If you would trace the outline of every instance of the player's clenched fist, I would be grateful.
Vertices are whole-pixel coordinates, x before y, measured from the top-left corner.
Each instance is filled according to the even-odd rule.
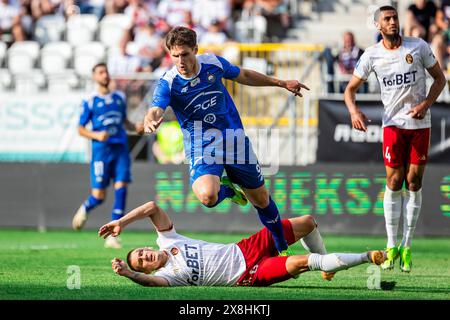
[[[103,142],[107,140],[108,140],[109,136],[109,133],[106,131],[101,131],[97,133],[96,140],[101,141],[99,142]]]
[[[111,261],[112,265],[112,268],[115,273],[122,276],[126,275],[129,271],[127,266],[124,261],[121,260],[117,258],[115,258]]]

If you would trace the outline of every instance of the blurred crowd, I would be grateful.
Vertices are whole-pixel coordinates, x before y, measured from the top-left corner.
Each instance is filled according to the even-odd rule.
[[[33,40],[33,27],[39,18],[46,15],[60,15],[67,19],[73,15],[82,14],[95,14],[100,20],[107,15],[122,13],[132,17],[134,22],[134,29],[129,31],[131,37],[136,36],[146,24],[150,23],[156,34],[162,37],[172,26],[185,25],[193,28],[200,33],[200,43],[223,43],[233,38],[234,28],[234,23],[241,18],[257,15],[265,17],[268,21],[267,36],[269,41],[272,37],[281,39],[286,36],[286,29],[291,25],[288,10],[288,1],[282,0],[0,0],[0,34],[3,40],[10,42],[14,41]]]

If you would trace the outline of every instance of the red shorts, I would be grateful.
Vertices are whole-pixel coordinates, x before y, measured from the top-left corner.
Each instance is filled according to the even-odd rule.
[[[288,257],[284,256],[280,257],[277,250],[272,236],[268,228],[264,228],[248,238],[244,239],[237,243],[243,254],[246,262],[246,270],[237,283],[237,285],[244,286],[268,286],[274,283],[284,281],[292,277],[286,270],[286,261]],[[284,235],[289,245],[295,243],[295,238],[290,220],[282,220]]]
[[[425,165],[427,161],[430,142],[430,128],[416,129],[403,129],[392,126],[388,126],[383,129],[383,155],[385,166],[394,168],[408,165],[406,164]]]

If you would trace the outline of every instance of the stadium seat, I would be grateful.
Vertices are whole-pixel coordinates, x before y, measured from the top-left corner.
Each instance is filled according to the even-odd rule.
[[[64,17],[59,15],[46,15],[39,18],[36,23],[34,33],[34,39],[39,42],[40,45],[44,45],[50,42],[60,41],[62,39],[66,26]]]
[[[72,49],[69,43],[65,42],[54,42],[46,44],[42,49],[41,52],[41,68],[45,75],[64,73],[68,66],[68,62],[69,62],[72,56]]]
[[[262,16],[249,16],[251,17],[244,18],[236,22],[235,26],[236,30],[236,37],[239,42],[247,42],[260,43],[264,41],[264,36],[267,30],[267,20]]]
[[[27,73],[22,73],[14,75],[14,81],[15,91],[19,93],[37,93],[41,91],[45,86],[46,82],[45,77],[40,69],[35,69],[31,70],[28,70]]]
[[[1,42],[0,40],[0,68],[3,67],[3,63],[5,59],[7,48],[7,46],[5,42]]]
[[[47,89],[49,93],[54,93],[69,92],[74,89],[78,86],[79,82],[78,78],[74,70],[70,69],[66,69],[63,73],[58,73],[47,75]]]
[[[5,91],[9,89],[12,85],[12,77],[8,69],[0,69],[0,91],[5,90]]]
[[[67,24],[66,39],[71,45],[76,46],[90,42],[94,40],[95,35],[98,25],[98,19],[96,15],[92,14],[83,14],[81,15],[76,15],[72,16],[68,19]]]
[[[35,41],[24,41],[14,43],[9,49],[7,54],[8,58],[8,67],[10,71],[13,75],[15,74],[26,73],[33,69],[35,65],[37,59],[39,55],[39,43]]]
[[[125,31],[131,27],[132,23],[131,19],[127,15],[123,14],[112,14],[104,17],[100,22],[100,30],[99,39],[105,46],[110,47],[118,46],[119,43],[123,36]]]
[[[75,73],[82,77],[87,78],[91,78],[91,70],[94,65],[99,62],[103,61],[106,52],[105,48],[103,44],[99,42],[91,42],[75,47],[74,64]]]

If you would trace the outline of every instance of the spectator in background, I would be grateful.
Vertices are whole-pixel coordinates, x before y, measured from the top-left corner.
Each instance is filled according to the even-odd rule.
[[[16,1],[8,0],[0,0],[0,40],[10,44],[16,41],[22,41],[26,40],[25,31],[22,25],[22,13],[20,5]]]
[[[230,26],[228,24],[231,13],[231,9],[230,4],[228,0],[193,0],[192,15],[193,24],[204,30],[206,30],[211,26],[213,21],[217,24],[218,22],[221,31],[228,30]]]
[[[124,38],[122,41],[127,53],[136,57],[140,60],[140,64],[143,69],[139,71],[151,72],[157,68],[158,68],[162,60],[166,54],[164,47],[163,39],[159,33],[156,30],[155,24],[150,20],[148,21],[134,26],[126,33]]]
[[[124,13],[124,11],[128,4],[128,0],[104,0],[105,6],[105,15],[115,14],[120,13]]]
[[[441,5],[438,9],[436,13],[436,17],[434,26],[436,27],[436,31],[435,35],[432,39],[431,43],[431,47],[440,65],[442,70],[450,70],[450,65],[448,61],[448,58],[450,54],[450,24],[449,26],[450,18],[450,0],[442,0]]]
[[[418,29],[418,34],[419,32],[421,38],[428,42],[431,42],[430,35],[430,26],[433,24],[435,16],[436,16],[437,8],[433,1],[419,0],[415,0],[413,4],[409,6],[406,15],[404,29],[404,35],[408,37],[413,36],[414,29]]]
[[[255,0],[255,7],[256,13],[266,18],[267,22],[267,31],[266,35],[269,40],[273,42],[279,41],[286,37],[288,29],[290,25],[290,18],[287,6],[284,0]]]
[[[191,12],[192,8],[192,0],[161,0],[158,5],[157,9],[157,13],[159,18],[166,21],[169,26],[172,27],[183,25],[186,23],[186,12]]]
[[[81,15],[82,14],[94,14],[97,16],[98,20],[101,20],[105,14],[105,0],[77,0],[75,4],[79,7]]]
[[[335,67],[336,62],[341,75],[349,75],[350,78],[359,59],[364,52],[364,50],[357,46],[353,32],[348,31],[343,34],[343,41],[342,46],[334,57],[329,47],[324,50],[324,56],[327,66],[327,73],[329,77],[327,81],[328,85],[328,93],[335,93],[334,85]],[[348,82],[349,81],[341,81],[339,84],[339,92],[343,93]],[[360,92],[364,93],[368,93],[368,84],[365,82]]]
[[[143,0],[128,0],[128,6],[124,9],[124,14],[130,17],[133,22],[134,25],[142,25],[146,24],[149,20],[154,18],[154,17],[151,11],[151,7],[147,5],[147,2]]]
[[[218,20],[212,20],[210,25],[208,27],[206,32],[202,33],[199,39],[199,44],[202,45],[218,45],[226,43],[229,39],[225,32],[223,32],[221,27],[222,23]]]

